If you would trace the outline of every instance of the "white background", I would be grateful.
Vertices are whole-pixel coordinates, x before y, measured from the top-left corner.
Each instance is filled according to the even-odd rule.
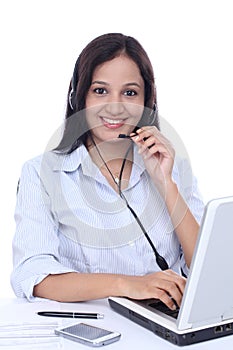
[[[159,114],[173,126],[185,144],[205,202],[215,197],[233,195],[232,177],[233,173],[232,160],[232,129],[233,107],[232,99],[233,67],[232,37],[233,33],[233,13],[231,1],[185,0],[122,1],[36,0],[0,0],[0,27],[1,63],[0,68],[1,156],[0,189],[1,197],[0,244],[0,260],[1,278],[0,297],[13,295],[9,282],[9,277],[12,266],[11,241],[15,230],[14,211],[16,196],[16,188],[22,165],[26,160],[43,152],[52,134],[62,123],[64,116],[66,95],[74,64],[79,53],[88,42],[98,35],[109,32],[119,32],[136,37],[148,52],[154,67],[158,96]]]

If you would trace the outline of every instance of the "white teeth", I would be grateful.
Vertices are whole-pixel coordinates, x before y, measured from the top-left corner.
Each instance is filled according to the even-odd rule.
[[[119,124],[123,122],[123,120],[122,119],[118,120],[113,120],[106,118],[102,118],[104,121],[110,124]]]

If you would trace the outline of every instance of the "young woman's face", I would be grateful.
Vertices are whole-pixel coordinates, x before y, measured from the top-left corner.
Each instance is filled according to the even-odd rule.
[[[132,59],[121,55],[96,67],[94,71],[91,84],[86,99],[86,116],[88,125],[96,142],[106,141],[116,139],[119,134],[129,134],[133,130],[140,120],[144,107],[144,82],[138,67]]]

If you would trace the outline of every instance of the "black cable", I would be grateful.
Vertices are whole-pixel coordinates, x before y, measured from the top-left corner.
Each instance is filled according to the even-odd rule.
[[[134,210],[132,208],[128,203],[126,200],[126,204],[128,208],[131,212],[135,219],[139,225],[146,238],[150,245],[155,255],[156,259],[156,261],[158,265],[161,269],[161,270],[165,270],[169,269],[169,267],[165,259],[159,254],[150,238],[141,222],[138,217]]]
[[[150,238],[145,229],[142,223],[133,209],[129,204],[121,189],[121,182],[123,171],[127,157],[127,156],[133,144],[132,142],[126,153],[123,160],[119,176],[119,183],[116,181],[110,169],[101,154],[90,132],[90,137],[99,155],[110,175],[117,186],[118,188],[120,197],[124,200],[127,207],[130,211],[134,217],[136,221],[140,227],[143,233],[150,245],[155,255],[156,261],[161,270],[165,270],[169,269],[169,267],[165,259],[159,254]]]
[[[121,187],[121,182],[123,173],[123,169],[124,169],[127,158],[129,152],[132,147],[133,143],[132,145],[132,142],[126,153],[123,160],[120,171],[119,176],[119,183],[117,184],[118,186],[119,194],[123,193],[122,192]]]

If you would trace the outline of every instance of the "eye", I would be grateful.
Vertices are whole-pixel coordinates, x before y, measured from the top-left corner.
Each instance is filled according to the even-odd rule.
[[[132,90],[128,90],[124,92],[124,95],[129,96],[133,96],[137,95],[136,91]]]
[[[94,92],[99,95],[106,94],[107,93],[106,89],[102,88],[96,88],[95,87]]]

